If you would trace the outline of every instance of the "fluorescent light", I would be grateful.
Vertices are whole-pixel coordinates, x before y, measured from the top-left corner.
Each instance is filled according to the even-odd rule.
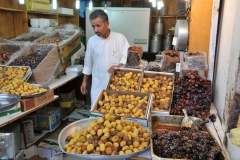
[[[24,0],[19,0],[20,5],[21,4],[24,4]]]
[[[57,9],[57,0],[53,0],[52,3],[53,9]]]
[[[76,0],[76,9],[79,9],[80,7],[80,0]]]
[[[160,10],[164,5],[163,1],[161,0],[157,2],[157,9]]]
[[[107,5],[105,0],[105,3],[104,12],[108,13],[107,12]]]
[[[152,0],[152,7],[156,7],[156,0]]]
[[[89,10],[92,10],[92,6],[93,6],[92,0],[90,0],[89,5]]]

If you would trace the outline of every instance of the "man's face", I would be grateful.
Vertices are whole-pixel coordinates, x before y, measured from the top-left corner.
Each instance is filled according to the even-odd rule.
[[[103,22],[103,20],[99,17],[98,17],[95,19],[90,21],[92,26],[95,33],[96,34],[101,37],[106,38],[105,36],[108,30],[109,22],[107,21],[108,22]]]

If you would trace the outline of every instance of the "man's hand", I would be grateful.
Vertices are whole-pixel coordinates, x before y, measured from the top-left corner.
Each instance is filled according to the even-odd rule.
[[[82,82],[82,84],[80,88],[81,93],[84,95],[86,95],[88,92],[87,87],[86,89],[87,83],[86,82]]]
[[[123,64],[121,62],[119,65],[115,66],[114,65],[112,66],[107,70],[109,74],[112,74],[114,70],[114,68],[119,68],[123,66]]]

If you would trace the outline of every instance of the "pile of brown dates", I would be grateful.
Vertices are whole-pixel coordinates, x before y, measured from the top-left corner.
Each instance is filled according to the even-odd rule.
[[[208,117],[210,113],[211,99],[211,81],[206,79],[199,76],[197,70],[196,70],[184,75],[181,79],[177,80],[174,88],[173,97],[173,101],[171,105],[170,115],[183,115],[182,109],[185,108],[187,111],[189,116],[192,116],[200,118],[204,120]]]

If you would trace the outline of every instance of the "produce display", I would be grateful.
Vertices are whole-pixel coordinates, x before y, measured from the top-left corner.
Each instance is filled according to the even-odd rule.
[[[172,73],[175,72],[176,68],[176,63],[179,63],[180,61],[180,53],[178,51],[174,50],[165,50],[164,53],[163,61],[162,66],[162,71],[164,72],[168,72]]]
[[[207,59],[206,55],[207,57],[206,53],[202,52],[198,52],[199,51],[195,52],[186,52],[184,55],[185,62],[187,63],[187,67],[192,69],[196,69],[203,70],[207,69],[208,65],[207,67]]]
[[[198,71],[193,71],[183,76],[181,79],[177,80],[175,86],[173,94],[173,99],[170,112],[171,115],[183,115],[182,108],[185,108],[187,111],[189,116],[194,116],[205,120],[210,113],[211,99],[211,81],[201,77],[198,75]]]
[[[141,75],[141,73],[134,73],[130,71],[126,71],[118,70],[117,69],[116,74],[115,74],[111,76],[109,84],[109,89],[119,91],[127,91],[134,92],[138,91],[139,83]]]
[[[200,160],[214,160],[216,159],[216,155],[221,152],[221,148],[218,146],[217,142],[213,139],[209,133],[205,131],[199,126],[195,126],[190,129],[181,129],[180,131],[162,130],[163,131],[154,132],[151,136],[153,144],[153,148],[154,154],[160,157],[165,158],[187,159]]]
[[[149,62],[147,69],[149,71],[155,71],[160,72],[161,70],[161,66],[159,65],[162,65],[158,62],[154,61],[153,62]]]
[[[8,65],[13,66],[30,66],[30,67],[33,71],[46,56],[47,56],[48,52],[43,53],[45,52],[39,53],[39,51],[37,50],[32,54],[30,54],[26,56],[22,56],[16,59]]]
[[[168,110],[170,106],[170,101],[172,93],[173,83],[173,79],[171,78],[167,78],[166,76],[156,75],[153,78],[149,77],[148,78],[144,77],[142,82],[141,91],[142,92],[146,92],[153,93],[154,95],[154,97],[152,105],[152,110]]]
[[[32,42],[40,37],[32,36],[28,36],[30,37],[25,37],[20,39],[16,39],[16,41],[28,41]]]
[[[0,66],[0,89],[5,86],[11,84],[11,81],[15,80],[13,79],[18,79],[22,80],[24,77],[28,69],[27,67],[6,67]]]
[[[98,107],[94,112],[106,113],[113,114],[121,116],[135,117],[138,118],[143,118],[147,117],[145,116],[148,105],[148,96],[144,96],[142,99],[140,96],[136,96],[128,94],[120,95],[117,93],[115,93],[111,95],[106,92],[103,92],[103,99],[99,101],[98,102]]]
[[[68,142],[64,147],[67,152],[75,154],[83,154],[114,155],[118,155],[129,154],[135,152],[141,151],[149,146],[150,137],[148,132],[146,128],[141,125],[141,124],[124,119],[122,119],[119,117],[114,117],[109,114],[107,114],[97,120],[91,122],[86,129],[72,134],[67,137]]]
[[[47,89],[36,86],[31,86],[30,83],[23,82],[23,80],[22,80],[26,73],[28,69],[29,68],[21,67],[0,67],[0,93],[14,94],[24,96],[36,94],[44,92],[46,92],[46,90]]]
[[[58,45],[63,39],[61,38],[59,34],[58,34],[53,37],[45,37],[41,39],[38,41],[36,42],[39,44],[49,44],[54,43]]]
[[[127,64],[128,65],[133,66],[137,66],[141,64],[141,59],[143,52],[143,50],[141,46],[130,46],[128,49]]]
[[[11,57],[12,53],[3,51],[0,51],[0,64],[6,64],[4,63],[8,62]]]

